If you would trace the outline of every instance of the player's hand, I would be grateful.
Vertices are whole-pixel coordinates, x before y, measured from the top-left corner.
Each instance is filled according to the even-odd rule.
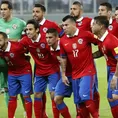
[[[70,83],[67,77],[66,76],[62,76],[62,81],[66,86],[70,86]]]
[[[117,81],[118,77],[114,76],[113,77],[110,83],[110,88],[113,90],[117,88],[117,83],[118,79]]]

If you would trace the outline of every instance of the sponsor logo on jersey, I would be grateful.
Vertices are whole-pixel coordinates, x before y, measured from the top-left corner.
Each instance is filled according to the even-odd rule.
[[[72,44],[73,49],[76,49],[77,48],[77,44],[75,43]]]
[[[81,44],[83,43],[83,39],[79,38],[81,39],[78,39],[78,43]]]
[[[45,32],[49,29],[45,27],[43,29],[44,34],[45,33],[47,33]]]
[[[9,34],[10,33],[10,29],[6,29],[6,34]]]
[[[113,26],[111,25],[109,25],[108,29],[111,30],[113,30]]]
[[[40,52],[40,49],[38,48],[35,50],[38,52]]]

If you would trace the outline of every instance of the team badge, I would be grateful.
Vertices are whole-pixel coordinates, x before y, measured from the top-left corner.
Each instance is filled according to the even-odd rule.
[[[39,54],[40,50],[39,47],[38,49],[37,47],[36,52],[38,52]]]
[[[73,49],[76,49],[77,48],[77,44],[75,43],[72,44]]]
[[[6,34],[9,34],[10,33],[10,29],[6,29]]]
[[[82,25],[82,21],[80,22],[78,22],[78,26],[81,26]]]
[[[113,26],[111,25],[109,25],[108,29],[111,30],[113,29]]]
[[[12,27],[13,29],[17,29],[17,25],[15,24],[13,24]]]
[[[83,43],[83,39],[79,38],[81,39],[78,39],[78,43],[81,44]]]
[[[46,47],[45,43],[41,43],[40,46],[41,48],[45,48]]]
[[[9,54],[12,59],[14,57],[14,53],[11,53]]]
[[[45,26],[43,29],[44,34],[45,32],[46,34],[47,29],[48,30]]]

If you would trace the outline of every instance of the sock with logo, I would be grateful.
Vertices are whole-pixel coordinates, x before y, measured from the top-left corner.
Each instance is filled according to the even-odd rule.
[[[64,102],[62,102],[62,103],[57,105],[57,107],[59,111],[64,118],[71,118],[71,116],[69,112],[68,108]]]
[[[52,105],[53,117],[55,118],[59,118],[59,110],[57,109],[55,101],[52,99]]]
[[[43,118],[43,109],[42,98],[34,98],[34,108],[35,118]]]
[[[17,97],[11,97],[9,98],[8,107],[8,118],[13,118],[14,117],[17,106]]]
[[[86,108],[87,108],[89,112],[92,116],[94,118],[98,118],[99,116],[97,111],[96,108],[95,104],[93,100],[88,100],[86,101],[85,102]]]
[[[27,117],[28,118],[32,118],[32,99],[30,97],[26,97],[24,98],[25,102],[25,106]]]

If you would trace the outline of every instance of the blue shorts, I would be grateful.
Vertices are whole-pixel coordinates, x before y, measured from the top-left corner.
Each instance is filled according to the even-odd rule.
[[[94,93],[97,92],[98,92],[98,78],[96,73],[95,77],[95,81],[94,88]]]
[[[81,78],[75,79],[77,80],[72,80],[72,84],[74,97],[74,103],[77,104],[83,102],[87,100],[93,99],[94,86],[95,82],[95,75],[92,75],[88,76],[84,76]]]
[[[108,75],[109,78],[107,79],[108,81],[108,85],[107,98],[112,98],[112,94],[114,94],[118,95],[118,89],[112,90],[110,87],[110,83],[113,77],[114,73],[109,73],[109,77]]]
[[[15,96],[19,94],[20,93],[24,95],[22,96],[26,96],[31,94],[32,90],[32,78],[31,74],[26,74],[24,75],[17,76],[9,75],[8,76],[8,87],[9,95],[11,96]]]
[[[45,92],[47,87],[47,84],[49,84],[49,90],[50,92],[55,91],[55,87],[56,87],[58,80],[59,82],[60,77],[60,73],[55,73],[53,74],[52,74],[48,76],[36,76],[38,75],[35,76],[34,85],[34,92]]]
[[[62,81],[62,77],[58,82],[55,90],[55,96],[59,96],[70,97],[72,93],[72,77],[70,76],[68,76],[68,79],[70,83],[70,86],[66,86]]]

